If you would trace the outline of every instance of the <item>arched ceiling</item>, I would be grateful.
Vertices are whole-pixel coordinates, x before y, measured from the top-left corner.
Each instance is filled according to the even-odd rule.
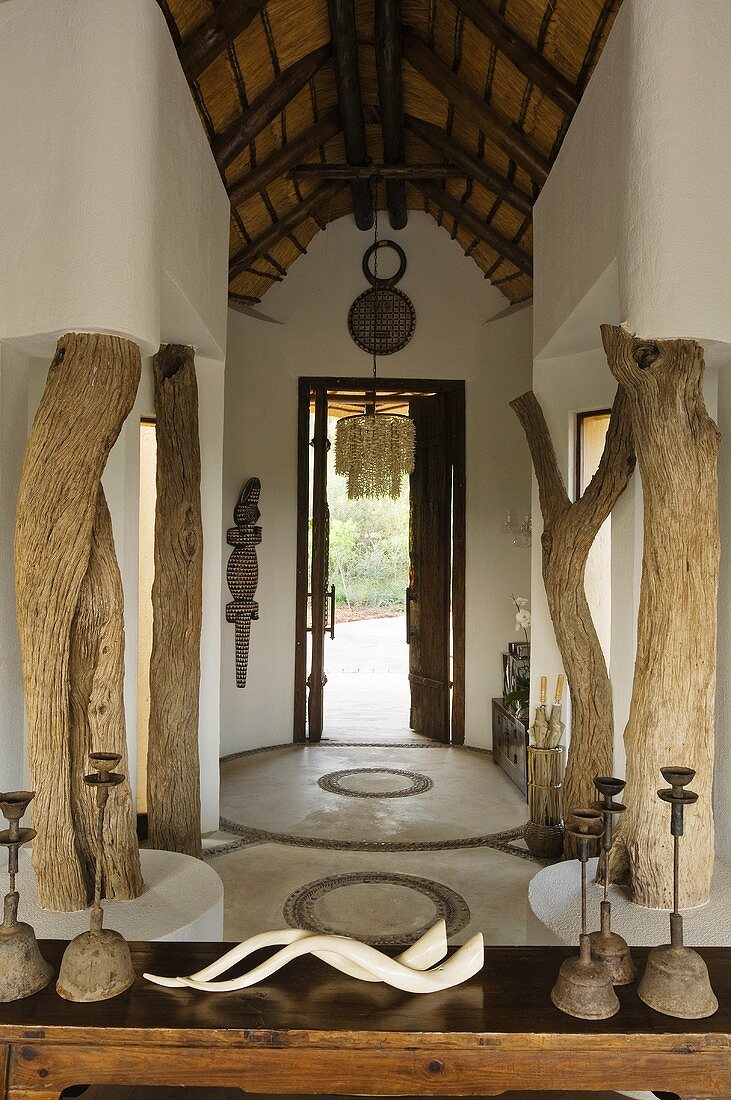
[[[605,41],[622,0],[159,0],[231,201],[230,304],[256,305],[330,220],[352,213],[360,230],[372,229],[374,198],[396,230],[405,226],[409,209],[427,210],[512,303],[532,296],[532,209]]]

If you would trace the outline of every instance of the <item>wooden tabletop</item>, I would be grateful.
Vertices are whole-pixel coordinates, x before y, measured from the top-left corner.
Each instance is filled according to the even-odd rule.
[[[551,1003],[550,992],[561,963],[573,951],[565,948],[489,947],[483,971],[461,986],[441,993],[414,995],[344,977],[314,958],[300,958],[261,985],[236,993],[206,994],[192,990],[168,990],[144,981],[142,971],[167,975],[192,974],[220,956],[228,948],[222,944],[137,943],[131,946],[137,980],[129,991],[107,1002],[74,1005],[57,997],[53,984],[29,999],[0,1006],[0,1100],[57,1100],[66,1087],[82,1084],[189,1085],[239,1087],[250,1093],[432,1097],[497,1095],[507,1090],[672,1091],[684,1098],[731,1100],[731,949],[703,949],[721,1008],[715,1016],[703,1021],[686,1021],[659,1015],[639,1001],[635,984],[618,990],[621,1011],[608,1021],[588,1022],[562,1015]],[[43,942],[42,951],[57,970],[65,943]],[[638,948],[634,957],[642,973],[648,950]],[[245,961],[251,967],[266,956],[262,951]]]
[[[250,1042],[274,1042],[275,1036],[303,1032],[300,1042],[306,1045],[347,1033],[351,1040],[356,1032],[366,1045],[369,1037],[438,1034],[441,1045],[464,1045],[470,1036],[544,1034],[594,1036],[707,1036],[712,1046],[731,1045],[731,948],[702,949],[720,1005],[719,1011],[707,1020],[689,1021],[664,1016],[647,1007],[636,994],[637,984],[617,989],[622,1008],[610,1020],[593,1022],[574,1019],[557,1011],[549,996],[562,960],[576,952],[562,947],[486,947],[484,970],[463,985],[447,991],[425,995],[408,994],[379,984],[366,984],[344,976],[312,957],[300,958],[259,986],[233,993],[207,994],[191,990],[170,990],[153,985],[141,977],[143,971],[165,975],[192,974],[222,955],[230,944],[164,943],[132,943],[132,960],[137,978],[132,989],[110,1001],[78,1005],[59,998],[53,983],[31,998],[0,1006],[0,1039],[16,1040],[34,1031],[89,1029],[155,1031],[236,1033]],[[65,943],[42,940],[40,948],[57,973]],[[230,977],[261,962],[271,952],[257,952],[224,977]],[[648,949],[635,949],[633,954],[641,975]]]

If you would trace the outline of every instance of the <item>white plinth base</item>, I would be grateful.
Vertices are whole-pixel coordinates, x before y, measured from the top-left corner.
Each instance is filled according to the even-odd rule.
[[[558,863],[542,869],[530,881],[528,895],[527,942],[545,944],[576,944],[580,933],[581,893],[580,863],[575,860]],[[731,946],[731,868],[717,861],[714,872],[711,898],[707,906],[684,911],[684,939],[687,946]],[[654,946],[669,942],[669,919],[667,911],[643,908],[630,901],[625,891],[613,885],[608,892],[612,903],[612,930],[622,935],[630,946]],[[603,888],[595,882],[597,860],[592,860],[587,866],[589,931],[599,926],[599,904],[603,896]],[[640,1100],[654,1100],[654,1094],[647,1092],[622,1092],[623,1095]]]
[[[532,879],[529,885],[529,917],[528,942],[572,944],[577,942],[580,929],[580,863],[574,860],[558,863],[542,869]],[[711,901],[706,906],[684,911],[685,942],[690,946],[731,946],[731,868],[717,861],[714,872]],[[612,929],[622,935],[631,946],[654,946],[669,942],[669,920],[667,911],[644,908],[631,902],[624,890],[613,885],[609,892],[612,908]],[[589,930],[598,927],[600,902],[604,890],[594,881],[597,861],[593,859],[587,866]]]
[[[220,942],[223,937],[223,883],[210,865],[186,855],[156,850],[141,850],[140,855],[146,890],[140,897],[131,901],[104,901],[104,926],[120,932],[129,941],[204,941]],[[21,853],[21,865],[17,881],[20,894],[19,918],[32,924],[38,938],[57,939],[70,939],[89,928],[89,910],[62,914],[38,906],[35,880],[30,861],[30,852],[24,849]]]

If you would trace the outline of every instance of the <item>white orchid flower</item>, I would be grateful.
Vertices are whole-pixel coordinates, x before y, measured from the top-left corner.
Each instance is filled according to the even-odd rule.
[[[531,625],[531,615],[529,611],[521,608],[516,615],[516,619],[517,629],[523,628],[524,629]]]

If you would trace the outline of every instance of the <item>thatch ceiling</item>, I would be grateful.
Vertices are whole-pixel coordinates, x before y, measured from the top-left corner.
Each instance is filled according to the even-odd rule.
[[[230,298],[232,304],[256,304],[329,221],[351,212],[363,230],[372,223],[373,189],[395,228],[404,227],[408,209],[427,210],[512,303],[532,296],[532,205],[556,155],[574,111],[604,45],[621,0],[354,0],[197,0],[159,0],[232,203]],[[372,175],[383,165],[386,179]]]

